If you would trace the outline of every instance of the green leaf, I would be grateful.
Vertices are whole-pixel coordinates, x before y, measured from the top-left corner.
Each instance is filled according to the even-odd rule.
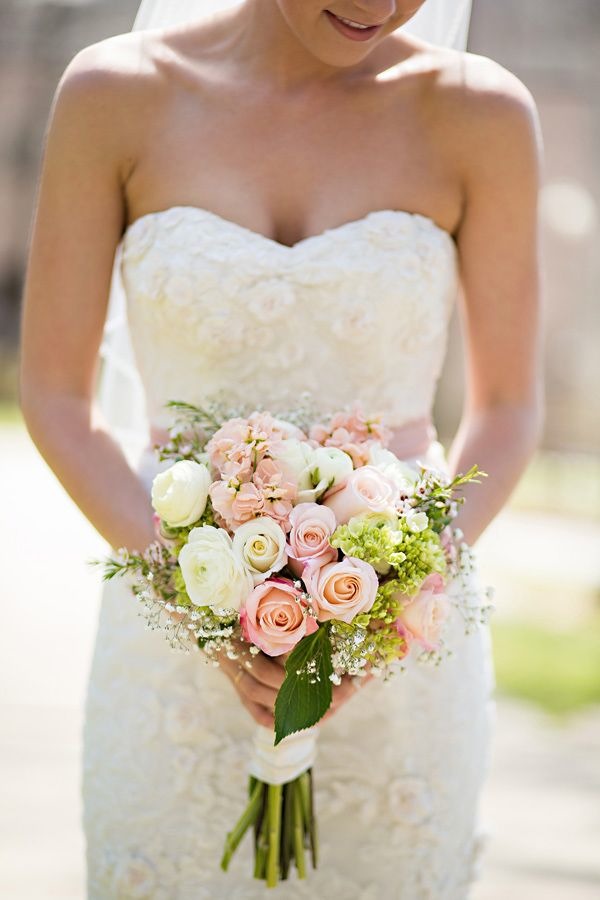
[[[293,650],[285,665],[286,676],[277,696],[275,706],[275,746],[288,735],[312,726],[320,720],[332,703],[332,684],[330,677],[333,671],[328,626],[320,625],[317,631],[303,638]]]

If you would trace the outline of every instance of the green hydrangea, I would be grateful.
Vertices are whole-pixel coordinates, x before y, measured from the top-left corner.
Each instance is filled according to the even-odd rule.
[[[402,546],[403,538],[402,533],[397,530],[398,521],[396,517],[390,525],[390,519],[384,516],[372,516],[367,515],[354,517],[347,524],[338,526],[330,539],[330,543],[333,547],[341,549],[345,555],[355,557],[370,563],[379,574],[387,574],[391,566],[399,566],[404,562],[405,556]]]
[[[446,570],[446,561],[439,537],[429,526],[419,532],[412,532],[403,517],[392,522],[386,517],[361,516],[352,518],[349,523],[338,527],[330,539],[331,545],[342,550],[346,555],[358,558],[371,564],[381,576],[392,573],[398,590],[410,596],[415,595],[426,577],[433,572],[444,574]]]

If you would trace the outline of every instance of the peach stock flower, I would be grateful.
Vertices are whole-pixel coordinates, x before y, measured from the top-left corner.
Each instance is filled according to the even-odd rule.
[[[309,615],[301,599],[303,593],[295,588],[292,582],[285,579],[270,578],[254,588],[240,611],[240,621],[245,639],[253,643],[269,656],[279,656],[291,650],[305,635],[314,633],[319,626],[313,616]]]
[[[318,620],[323,621],[337,619],[350,624],[357,614],[369,611],[374,603],[378,587],[378,579],[375,570],[369,563],[354,557],[345,557],[342,561],[328,563],[321,567],[316,560],[309,561],[304,568],[302,576],[308,592],[311,594]]]
[[[445,593],[445,586],[443,578],[437,573],[432,573],[425,579],[417,596],[413,598],[401,597],[405,605],[402,613],[396,623],[397,632],[405,637],[408,643],[415,641],[421,645],[425,650],[434,651],[440,648],[442,627],[450,613],[450,603]]]
[[[337,559],[337,550],[330,545],[329,539],[337,525],[335,516],[332,510],[322,505],[312,502],[298,503],[292,510],[289,517],[291,528],[287,545],[288,567],[300,578],[303,568],[310,559],[321,566]]]
[[[237,478],[242,481],[249,479],[257,463],[272,452],[276,452],[281,446],[282,442],[289,438],[304,439],[304,434],[294,426],[275,418],[268,412],[255,411],[247,419],[240,417],[230,419],[219,428],[205,446],[212,467],[222,475]]]
[[[293,477],[289,475],[285,466],[276,460],[265,458],[258,464],[253,477],[253,481],[262,497],[264,514],[273,517],[287,531],[289,527],[289,516],[291,512],[293,503],[297,495],[297,485]]]
[[[289,530],[289,515],[297,495],[297,485],[290,479],[284,466],[269,458],[264,458],[258,464],[251,480],[240,483],[235,477],[214,482],[209,489],[209,493],[213,507],[225,522],[228,529],[234,531],[242,524],[260,515],[269,516],[277,521],[285,531]]]
[[[392,437],[392,431],[382,423],[379,416],[367,418],[358,406],[351,413],[339,412],[335,414],[327,424],[314,424],[310,430],[310,438],[325,446],[337,447],[351,456],[355,467],[364,466],[369,462],[369,452],[373,442],[379,442],[383,447],[387,447]]]
[[[323,498],[323,504],[333,510],[338,524],[346,524],[352,517],[368,512],[379,512],[383,513],[394,510],[395,502],[398,496],[399,490],[396,484],[388,477],[372,466],[362,466],[351,473],[345,482],[327,492]]]

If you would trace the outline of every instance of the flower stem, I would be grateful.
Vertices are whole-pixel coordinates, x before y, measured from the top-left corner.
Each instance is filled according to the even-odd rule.
[[[268,785],[268,792],[269,843],[268,851],[267,870],[266,880],[268,887],[274,887],[278,884],[279,876],[280,837],[281,823],[281,809],[282,785]]]
[[[268,837],[269,821],[268,808],[267,804],[263,802],[264,809],[262,815],[262,820],[256,844],[255,854],[254,877],[258,879],[265,879],[266,867],[268,848]],[[268,795],[268,787],[265,783],[264,788],[264,796]]]
[[[254,787],[247,806],[242,815],[232,830],[227,834],[223,856],[221,862],[221,868],[226,871],[233,855],[240,842],[248,829],[254,822],[259,812],[264,786],[262,782],[257,782]]]
[[[308,782],[310,815],[308,829],[309,829],[311,854],[313,868],[316,869],[318,865],[318,844],[317,821],[315,813],[314,795],[313,772],[310,768],[306,774]]]
[[[293,782],[294,820],[294,849],[296,864],[298,872],[298,877],[303,880],[306,876],[306,870],[304,852],[304,823],[303,818],[301,789],[299,779]]]

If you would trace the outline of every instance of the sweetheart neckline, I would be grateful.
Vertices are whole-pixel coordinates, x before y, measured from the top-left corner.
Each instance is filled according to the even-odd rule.
[[[132,221],[125,229],[121,237],[123,243],[134,228],[143,221],[177,211],[187,211],[205,216],[240,232],[251,236],[285,252],[292,252],[307,244],[343,230],[351,226],[356,226],[367,222],[372,218],[379,215],[393,215],[422,221],[427,223],[439,233],[443,235],[455,246],[455,242],[451,233],[437,223],[432,217],[419,213],[406,210],[382,209],[370,211],[363,216],[325,229],[313,235],[309,235],[290,245],[285,244],[277,240],[220,215],[208,209],[190,204],[174,204],[162,210],[153,211],[143,214]]]

